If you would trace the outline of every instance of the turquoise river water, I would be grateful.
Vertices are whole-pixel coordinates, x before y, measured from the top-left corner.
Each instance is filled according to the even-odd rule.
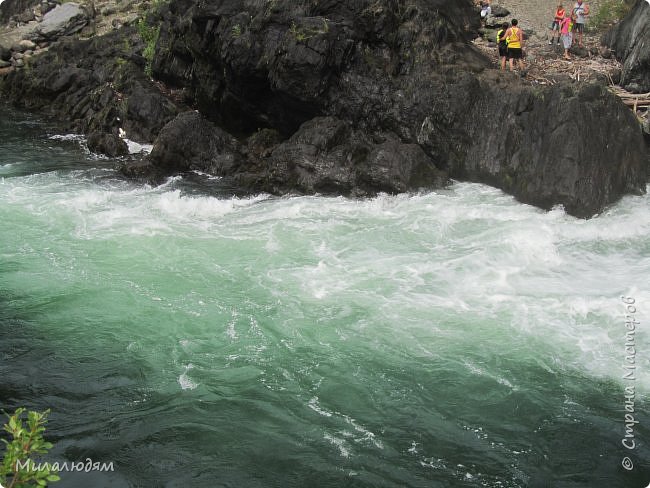
[[[58,487],[646,487],[650,481],[650,322],[650,197],[628,197],[590,221],[572,218],[559,209],[544,213],[485,185],[458,183],[443,191],[358,200],[317,197],[233,196],[218,180],[195,174],[173,178],[157,188],[126,181],[114,170],[118,162],[89,155],[79,137],[67,137],[46,121],[3,107],[0,130],[0,408],[52,409],[46,436],[56,444],[45,460],[113,462],[114,471],[63,472]],[[625,414],[633,416],[626,432]]]

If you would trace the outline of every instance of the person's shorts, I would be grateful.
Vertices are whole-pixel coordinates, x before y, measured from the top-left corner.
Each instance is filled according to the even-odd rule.
[[[522,59],[522,49],[520,48],[508,48],[508,57],[512,59]]]
[[[499,46],[498,51],[499,53],[499,57],[507,57],[508,55],[508,50],[507,46],[505,47]]]
[[[582,33],[584,30],[584,23],[575,23],[573,30],[576,32],[578,32]]]
[[[559,22],[554,20],[551,25],[551,30],[553,31],[557,30],[560,31]]]

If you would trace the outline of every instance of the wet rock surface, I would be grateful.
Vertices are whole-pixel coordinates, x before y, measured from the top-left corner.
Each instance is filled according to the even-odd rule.
[[[650,5],[644,0],[637,0],[635,6],[625,18],[603,37],[603,43],[612,49],[615,55],[623,64],[621,78],[621,85],[630,92],[637,93],[645,93],[650,92]]]
[[[15,70],[0,78],[0,89],[6,97],[27,108],[43,110],[68,121],[69,128],[86,133],[97,132],[116,134],[121,127],[130,139],[140,142],[152,142],[165,124],[173,119],[182,109],[173,101],[161,94],[159,90],[143,72],[140,58],[132,52],[142,48],[142,41],[133,27],[88,40],[67,39],[58,42],[43,53],[29,59],[29,69]]]
[[[149,158],[124,166],[124,174],[147,181],[159,181],[162,176],[195,170],[226,177],[247,191],[314,193],[359,196],[443,187],[450,177],[492,184],[524,201],[547,209],[561,203],[573,216],[593,216],[625,193],[639,193],[645,189],[647,153],[638,123],[618,99],[601,91],[603,86],[563,83],[550,87],[531,86],[516,76],[491,70],[489,60],[468,43],[477,33],[480,18],[471,2],[453,0],[371,0],[309,2],[281,0],[270,2],[174,0],[147,18],[146,25],[160,27],[151,69],[157,84],[145,75],[144,43],[132,25],[89,40],[63,40],[49,47],[49,51],[27,60],[29,67],[0,77],[0,92],[26,107],[45,109],[68,117],[76,130],[116,135],[122,127],[133,141],[156,142]]]

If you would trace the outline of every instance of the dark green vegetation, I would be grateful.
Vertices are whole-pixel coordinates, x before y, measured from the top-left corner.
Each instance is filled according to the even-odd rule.
[[[138,31],[145,45],[142,54],[146,61],[144,70],[147,75],[151,77],[152,75],[152,65],[155,52],[155,46],[159,36],[160,30],[160,26],[149,26],[144,19],[140,19],[138,23]]]
[[[0,467],[0,484],[7,488],[25,488],[39,486],[43,487],[60,479],[47,463],[41,463],[38,456],[45,454],[54,446],[43,438],[49,410],[41,413],[34,411],[27,411],[23,408],[19,408],[12,414],[7,414],[8,421],[3,427],[4,431],[10,434],[13,439],[9,441],[2,439],[5,446],[3,461]],[[32,469],[33,466],[38,466],[42,469]]]
[[[592,13],[590,16],[590,28],[600,30],[610,27],[619,22],[627,15],[634,4],[636,0],[603,0],[596,12]]]

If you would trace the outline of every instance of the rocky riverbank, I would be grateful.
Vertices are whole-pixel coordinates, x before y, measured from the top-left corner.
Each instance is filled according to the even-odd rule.
[[[477,12],[470,1],[442,0],[361,0],[349,3],[269,1],[265,2],[173,0],[159,5],[140,20],[85,39],[59,39],[21,69],[13,69],[0,79],[0,91],[16,103],[68,117],[73,128],[93,135],[99,149],[120,154],[120,128],[133,140],[156,143],[150,158],[124,166],[125,174],[150,181],[194,168],[229,179],[249,191],[319,193],[359,196],[440,187],[450,178],[484,182],[502,188],[522,201],[547,208],[561,203],[573,216],[590,217],[626,193],[639,193],[645,190],[647,154],[639,126],[631,112],[600,84],[562,82],[551,87],[532,86],[513,74],[494,72],[488,58],[470,44],[479,29]],[[146,38],[145,32],[155,32],[155,48]]]

